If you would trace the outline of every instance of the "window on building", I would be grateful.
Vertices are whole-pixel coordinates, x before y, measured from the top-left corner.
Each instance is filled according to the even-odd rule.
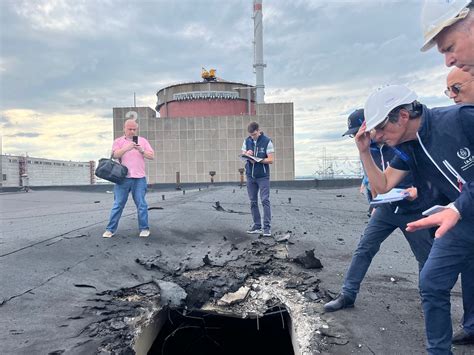
[[[2,174],[3,176],[3,181],[6,181],[7,179],[7,174]]]

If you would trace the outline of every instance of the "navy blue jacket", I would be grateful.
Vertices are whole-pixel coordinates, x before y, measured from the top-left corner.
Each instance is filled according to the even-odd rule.
[[[446,107],[429,109],[423,105],[420,128],[417,133],[418,140],[404,143],[397,147],[409,158],[404,162],[410,170],[424,179],[435,187],[454,204],[459,211],[463,219],[474,219],[474,105],[455,105]],[[398,169],[404,165],[399,160],[391,166]],[[409,170],[405,168],[400,170]]]
[[[430,188],[426,180],[425,180],[415,173],[416,174],[410,173],[395,187],[398,188],[405,189],[414,186],[416,187],[419,198],[412,201],[406,200],[402,200],[391,204],[398,207],[397,213],[420,213],[436,204],[448,203],[447,199],[440,199],[440,195],[437,191]],[[378,146],[375,142],[371,142],[370,148],[370,152],[375,162],[379,169],[384,170],[389,166],[391,166],[393,161],[399,157],[404,158],[404,153],[396,147],[391,147],[387,145]]]
[[[254,156],[261,158],[267,158],[267,148],[268,144],[271,140],[270,138],[261,133],[256,142],[249,136],[245,139],[246,150],[252,150]],[[252,164],[247,160],[246,167],[246,175],[250,176],[254,178],[269,177],[270,175],[270,169],[269,164],[257,163]]]

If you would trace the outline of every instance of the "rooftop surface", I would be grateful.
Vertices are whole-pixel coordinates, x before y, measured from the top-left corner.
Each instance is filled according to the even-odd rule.
[[[136,211],[131,197],[123,214],[116,237],[101,239],[113,201],[113,194],[105,192],[39,191],[0,194],[1,231],[0,246],[0,354],[91,354],[106,350],[115,353],[127,353],[135,334],[136,320],[160,298],[160,279],[175,283],[187,291],[187,307],[200,307],[249,282],[282,288],[271,295],[285,303],[292,318],[302,353],[359,354],[424,354],[424,328],[417,287],[418,275],[416,262],[402,234],[397,231],[384,242],[364,281],[355,308],[324,315],[322,307],[329,297],[338,293],[353,251],[367,222],[367,204],[356,188],[326,189],[271,189],[274,238],[258,238],[244,233],[251,223],[246,189],[232,186],[213,186],[201,190],[173,191],[150,191],[148,196],[151,238],[138,238]],[[323,269],[306,269],[293,261],[297,256],[311,249],[323,265]],[[456,328],[461,318],[462,305],[458,284],[452,296],[453,322]],[[459,346],[454,354],[473,354],[474,347]],[[276,242],[282,236],[289,238],[289,242]],[[216,200],[222,208],[216,208]]]

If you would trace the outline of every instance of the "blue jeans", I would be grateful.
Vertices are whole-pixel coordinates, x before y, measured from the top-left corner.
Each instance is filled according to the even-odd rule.
[[[248,175],[247,176],[247,187],[248,195],[250,200],[251,212],[255,229],[256,228],[261,228],[262,226],[261,217],[258,205],[258,193],[260,190],[260,199],[263,206],[263,224],[264,230],[270,230],[271,226],[271,210],[269,197],[270,193],[270,178],[268,177],[254,178]]]
[[[474,333],[474,220],[461,220],[442,237],[435,240],[431,253],[420,275],[420,282],[427,339],[427,350],[430,355],[441,355],[452,354],[451,349],[452,332],[450,294],[452,288],[457,280],[458,276],[462,271],[463,302],[465,314],[463,324],[466,333]]]
[[[131,191],[134,202],[137,207],[139,231],[149,229],[148,222],[148,206],[145,199],[145,195],[147,190],[147,182],[145,177],[141,178],[127,178],[120,184],[115,184],[114,191],[114,204],[111,211],[109,223],[105,229],[113,233],[117,230],[118,224],[124,208],[128,199],[129,192]]]
[[[345,277],[344,283],[342,289],[342,293],[352,300],[355,301],[362,282],[373,258],[379,250],[382,243],[395,229],[399,228],[403,233],[408,242],[421,270],[430,252],[433,241],[433,236],[430,230],[422,230],[411,233],[405,231],[407,223],[423,218],[421,214],[402,214],[394,213],[395,207],[385,203],[384,205],[377,207],[368,224],[353,255],[351,263]]]

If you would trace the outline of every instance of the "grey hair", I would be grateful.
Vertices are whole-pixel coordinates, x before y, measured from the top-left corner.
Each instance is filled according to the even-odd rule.
[[[134,119],[127,119],[128,120],[125,120],[124,124],[124,128],[128,125],[126,124],[132,123],[138,127],[138,124],[136,120]]]
[[[388,117],[390,122],[395,123],[399,121],[399,112],[403,109],[409,112],[409,118],[412,119],[419,117],[422,113],[422,106],[419,102],[415,100],[415,101],[409,104],[405,104],[398,106],[391,111],[389,112]]]

